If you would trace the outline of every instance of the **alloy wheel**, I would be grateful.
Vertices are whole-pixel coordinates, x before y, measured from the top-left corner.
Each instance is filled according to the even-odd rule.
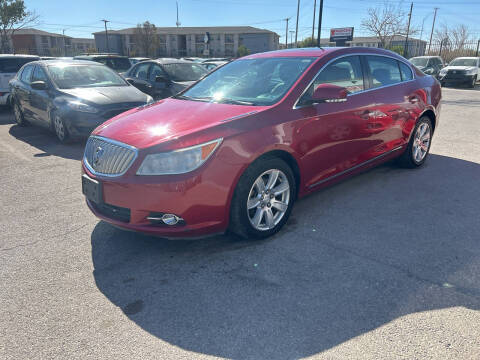
[[[65,139],[65,129],[63,121],[57,116],[55,116],[54,121],[55,132],[59,140],[62,141]]]
[[[412,153],[413,159],[416,163],[422,162],[426,155],[429,149],[431,138],[431,131],[430,127],[428,123],[423,122],[417,129],[415,135],[413,143],[413,149]]]
[[[262,231],[273,229],[281,220],[285,215],[289,206],[290,198],[290,185],[287,176],[280,170],[276,169],[272,169],[264,172],[256,179],[251,188],[248,196],[247,205],[247,211],[249,220],[252,226],[256,229]]]
[[[22,115],[18,104],[16,103],[15,102],[14,109],[14,113],[15,119],[18,125],[22,124]]]

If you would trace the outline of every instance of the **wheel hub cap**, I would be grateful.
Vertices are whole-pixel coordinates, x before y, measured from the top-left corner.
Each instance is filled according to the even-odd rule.
[[[413,160],[418,163],[422,161],[426,156],[429,149],[431,138],[431,132],[430,127],[427,123],[423,123],[416,129],[415,137],[413,143],[413,150],[412,152]]]

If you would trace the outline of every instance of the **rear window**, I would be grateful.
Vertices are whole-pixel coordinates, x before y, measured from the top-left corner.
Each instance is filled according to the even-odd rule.
[[[399,61],[400,71],[401,71],[402,81],[406,81],[411,80],[413,79],[413,75],[411,70],[409,66],[408,66],[402,62]]]
[[[123,72],[128,70],[131,66],[131,64],[128,58],[105,57],[104,58],[100,57],[99,57],[92,59],[97,62],[101,63],[118,72]]]
[[[20,68],[25,64],[32,61],[39,60],[36,58],[0,58],[0,73],[17,73]]]

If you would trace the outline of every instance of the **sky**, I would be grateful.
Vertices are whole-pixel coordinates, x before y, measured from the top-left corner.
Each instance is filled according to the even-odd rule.
[[[176,0],[169,0],[25,0],[26,8],[39,14],[39,24],[35,27],[46,31],[60,33],[65,29],[65,35],[76,37],[93,37],[91,33],[104,30],[102,19],[110,20],[107,28],[114,30],[135,26],[147,20],[159,27],[176,25]],[[285,18],[290,17],[289,30],[295,30],[297,7],[297,0],[178,0],[180,26],[234,26],[247,25],[270,30],[280,35],[280,43],[285,41]],[[469,28],[473,39],[480,39],[480,0],[425,0],[414,2],[412,17],[412,25],[419,29],[423,26],[422,38],[428,40],[432,24],[434,7],[439,7],[436,24],[448,24],[449,26],[463,24]],[[381,7],[385,1],[381,0],[324,0],[322,31],[322,37],[328,37],[330,27],[355,27],[354,36],[365,36],[369,35],[360,26],[361,20],[366,17],[368,8]],[[299,30],[298,34],[299,40],[312,35],[312,29],[314,0],[300,0]],[[405,12],[409,11],[411,1],[401,1],[385,0],[400,5]],[[318,19],[318,4],[321,0],[317,0],[317,21]]]

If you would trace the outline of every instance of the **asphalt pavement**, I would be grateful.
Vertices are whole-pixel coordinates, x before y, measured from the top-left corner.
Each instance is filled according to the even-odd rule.
[[[298,201],[287,226],[279,234],[263,242],[239,241],[227,236],[191,241],[169,241],[123,231],[97,220],[88,210],[81,193],[80,164],[84,144],[61,145],[48,132],[34,127],[20,128],[14,124],[12,114],[4,109],[0,114],[0,335],[0,359],[195,359],[216,357],[244,359],[480,359],[480,90],[448,89],[444,90],[442,114],[427,163],[421,169],[406,170],[389,163]]]

